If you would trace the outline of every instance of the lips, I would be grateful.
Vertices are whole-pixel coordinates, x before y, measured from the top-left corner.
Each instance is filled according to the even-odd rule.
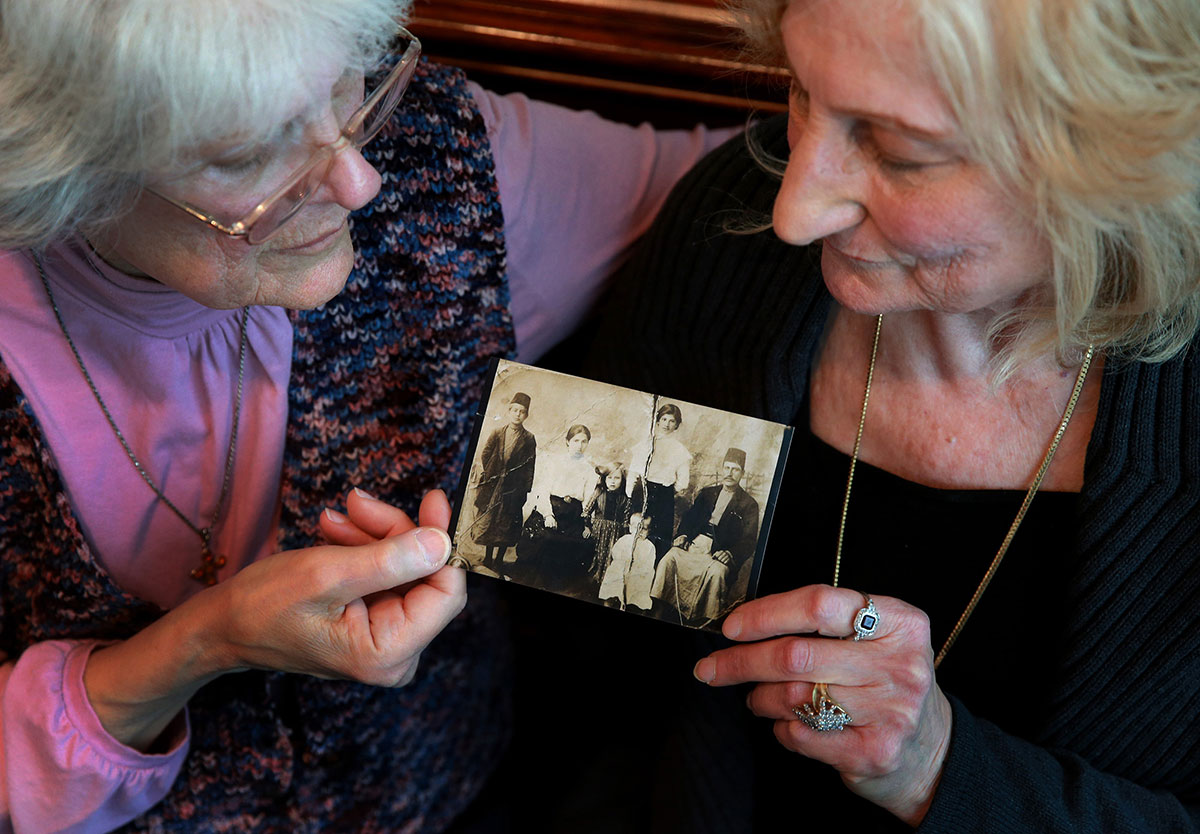
[[[303,243],[294,246],[286,247],[286,250],[293,251],[307,251],[318,250],[341,234],[346,227],[346,222],[344,219],[341,224],[329,231],[323,233]]]
[[[886,259],[882,260],[878,259],[850,253],[839,248],[827,239],[824,239],[823,244],[837,254],[847,259],[861,264],[873,266],[885,266],[891,264],[891,259]]]

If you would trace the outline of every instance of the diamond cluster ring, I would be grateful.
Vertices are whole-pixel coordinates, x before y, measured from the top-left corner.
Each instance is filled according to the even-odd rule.
[[[793,707],[793,711],[800,720],[811,729],[818,732],[841,731],[854,721],[851,716],[828,692],[827,683],[818,683],[814,685],[811,704],[804,704]]]
[[[800,721],[816,732],[841,731],[854,722],[849,712],[829,694],[827,683],[815,683],[810,703],[793,706],[792,711]],[[855,642],[872,638],[879,629],[880,616],[872,598],[864,594],[866,605],[856,613],[852,623],[853,633],[851,636]]]

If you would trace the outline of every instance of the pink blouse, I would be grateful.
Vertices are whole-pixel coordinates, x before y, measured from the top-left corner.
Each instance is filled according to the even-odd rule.
[[[514,95],[500,97],[471,85],[493,146],[509,253],[508,270],[519,359],[533,361],[577,324],[633,241],[646,229],[675,180],[708,150],[731,135],[733,130],[654,131],[650,126],[630,127]],[[233,421],[231,407],[211,408],[211,403],[232,403],[241,333],[240,312],[208,309],[165,287],[119,273],[75,239],[50,248],[43,261],[55,300],[114,419],[157,484],[192,522],[212,518]],[[201,589],[187,574],[199,562],[199,539],[147,487],[124,454],[76,365],[28,252],[0,252],[0,282],[6,289],[0,312],[0,355],[28,398],[61,472],[70,499],[98,559],[123,589],[168,609]],[[123,746],[104,731],[85,694],[81,675],[96,641],[55,641],[38,644],[0,665],[0,831],[102,831],[121,825],[150,808],[165,795],[182,765],[188,742],[186,719],[178,723],[169,753],[151,756]],[[228,577],[252,560],[274,552],[292,334],[284,309],[256,306],[249,319],[243,402],[234,473],[213,545],[229,559],[219,576]]]

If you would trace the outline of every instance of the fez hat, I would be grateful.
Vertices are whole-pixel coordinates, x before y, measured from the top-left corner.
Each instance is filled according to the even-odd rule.
[[[741,449],[730,447],[726,453],[723,462],[733,462],[744,470],[745,469],[746,453]]]

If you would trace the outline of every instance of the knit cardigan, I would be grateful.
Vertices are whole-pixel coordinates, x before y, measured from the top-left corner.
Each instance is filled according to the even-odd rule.
[[[955,696],[952,663],[938,677],[951,700],[954,720],[950,749],[933,804],[920,832],[1069,832],[1195,831],[1200,827],[1200,634],[1193,621],[1200,606],[1200,358],[1194,345],[1162,365],[1107,359],[1074,524],[1077,534],[1066,558],[1068,579],[1057,611],[1013,611],[1013,616],[1055,617],[1062,621],[1066,635],[1052,680],[1013,680],[1011,718],[999,726],[977,717]],[[818,344],[832,301],[819,274],[819,246],[789,247],[769,232],[732,234],[728,228],[768,217],[779,183],[752,160],[740,138],[715,151],[679,184],[622,276],[593,370],[610,381],[795,425],[808,425],[800,411]],[[712,830],[734,830],[734,823],[715,825],[746,797],[721,795],[720,780],[712,776],[707,789],[695,792]],[[787,158],[786,121],[776,117],[755,129],[759,143],[776,157]],[[721,752],[707,772],[719,773]]]
[[[367,158],[383,173],[382,193],[351,219],[357,258],[344,292],[318,310],[296,312],[278,549],[302,548],[318,542],[318,515],[349,482],[412,511],[423,492],[457,484],[469,437],[469,418],[491,356],[512,354],[515,342],[508,307],[502,216],[484,126],[460,72],[422,62],[396,116],[368,149]],[[189,704],[192,746],[169,796],[127,830],[171,832],[440,831],[476,793],[503,749],[509,725],[505,641],[479,638],[498,628],[494,599],[472,588],[472,602],[423,654],[416,680],[397,690],[283,674],[248,672],[225,676],[201,689]],[[125,638],[164,613],[120,590],[106,573],[87,543],[26,397],[0,362],[0,650],[14,658],[33,643],[52,639]]]

